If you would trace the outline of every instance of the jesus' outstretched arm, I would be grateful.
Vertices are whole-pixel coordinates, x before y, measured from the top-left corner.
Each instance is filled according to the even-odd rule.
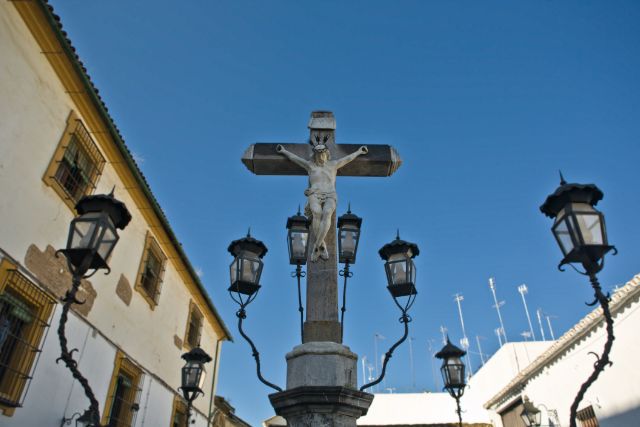
[[[336,164],[337,168],[340,168],[344,166],[352,161],[357,157],[363,154],[369,153],[368,152],[368,150],[366,146],[361,146],[359,149],[352,153],[348,155],[336,160]]]
[[[300,166],[306,170],[308,170],[309,166],[309,162],[306,160],[287,150],[280,144],[278,144],[276,148],[277,152],[284,155],[290,160],[296,164]]]

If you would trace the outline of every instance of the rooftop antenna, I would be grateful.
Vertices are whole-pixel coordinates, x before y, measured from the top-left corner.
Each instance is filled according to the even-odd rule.
[[[484,355],[481,347],[480,340],[481,338],[484,339],[484,337],[479,337],[481,336],[476,335],[476,341],[478,349],[478,352],[480,356],[482,364],[483,367],[485,363]]]
[[[504,345],[502,339],[504,339],[504,343],[508,342],[504,325],[500,310],[500,307],[506,303],[503,301],[498,301],[497,299],[495,285],[495,280],[492,276],[489,279],[489,286],[492,292],[494,303],[493,307],[496,308],[499,320],[500,326],[498,330],[502,337],[499,336],[500,346]]]
[[[361,360],[362,368],[362,376],[363,384],[365,384],[367,382],[366,378],[366,367],[367,359],[366,355],[364,355]]]
[[[427,343],[429,354],[429,358],[431,362],[432,375],[434,383],[434,391],[438,390],[437,378],[435,364],[435,353],[433,350],[433,339],[429,339],[428,338]]]
[[[469,346],[469,341],[467,337],[464,322],[461,306],[461,301],[465,300],[462,294],[456,293],[454,296],[454,300],[456,301],[458,309],[461,326],[463,334],[463,338],[460,340],[460,344],[461,344],[464,350],[468,352]],[[467,365],[470,375],[473,375],[473,372],[470,359],[470,355],[468,353],[466,357],[467,361]]]
[[[525,296],[528,292],[528,288],[527,288],[526,284],[521,284],[523,285],[518,286],[518,291],[521,295],[527,319],[528,320],[530,336],[532,337],[535,342],[536,338],[532,325],[528,308],[526,301]]]
[[[412,391],[415,391],[416,386],[415,381],[414,358],[413,360],[413,341],[416,339],[413,337],[409,337],[408,343],[409,345],[410,367],[412,389]]]
[[[555,340],[555,337],[554,332],[552,327],[550,318],[552,317],[556,317],[557,316],[545,315],[547,322],[550,333],[552,340],[556,341]]]
[[[374,338],[375,364],[375,368],[376,378],[380,377],[379,376],[378,363],[378,340],[382,340],[386,339],[384,336],[378,333],[374,333]],[[377,390],[377,385],[376,388]]]
[[[448,331],[446,327],[441,325],[439,329],[442,335],[442,344],[445,345],[447,344],[447,333]]]
[[[494,331],[499,341],[500,347],[504,346],[503,345],[502,336],[502,332],[500,328],[495,328]]]
[[[543,313],[541,308],[538,308],[536,311],[537,318],[543,342],[544,341],[546,341],[546,338],[542,322],[542,317]]]
[[[525,339],[523,340],[528,341],[531,337],[531,332],[529,331],[524,331],[519,334]]]

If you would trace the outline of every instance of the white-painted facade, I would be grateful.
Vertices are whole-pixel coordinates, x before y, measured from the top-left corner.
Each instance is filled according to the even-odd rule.
[[[493,414],[493,420],[496,426],[504,425],[499,414],[525,396],[542,411],[542,424],[568,426],[570,406],[581,385],[591,373],[596,359],[593,353],[601,355],[606,338],[602,310],[598,307],[562,336],[545,352],[485,403],[485,407]],[[613,295],[610,306],[614,320],[615,339],[610,356],[613,365],[605,369],[594,384],[590,387],[577,411],[591,406],[601,427],[630,427],[640,425],[640,375],[637,352],[640,347],[640,336],[638,332],[640,325],[640,276],[639,274]]]
[[[0,195],[0,260],[7,259],[37,286],[48,292],[45,281],[27,267],[26,258],[30,248],[44,253],[49,246],[58,249],[65,247],[69,224],[75,214],[43,178],[60,140],[71,112],[77,114],[93,137],[106,162],[93,194],[109,193],[114,186],[117,198],[125,203],[132,215],[132,221],[120,235],[120,240],[109,262],[112,271],[108,276],[99,272],[89,279],[97,295],[87,316],[72,311],[67,327],[70,348],[79,348],[74,356],[79,362],[79,368],[89,380],[103,412],[118,351],[144,372],[135,426],[170,426],[173,404],[181,380],[180,375],[184,362],[180,357],[187,349],[178,345],[175,338],[184,339],[191,303],[196,304],[205,317],[200,340],[202,348],[215,359],[208,365],[204,396],[194,401],[196,426],[205,426],[215,388],[221,341],[231,338],[194,273],[176,253],[183,253],[167,236],[174,236],[148,207],[152,202],[141,197],[143,183],[134,180],[117,159],[118,152],[103,130],[108,126],[97,119],[100,115],[96,107],[87,103],[85,95],[72,94],[51,62],[54,55],[65,56],[65,52],[47,53],[26,22],[45,22],[36,15],[45,3],[38,1],[14,2],[2,0],[0,4]],[[62,418],[87,409],[88,403],[79,385],[64,366],[54,363],[60,352],[56,331],[62,305],[56,304],[38,362],[32,370],[32,379],[22,407],[12,410],[0,409],[0,425],[10,427],[59,426]],[[167,257],[158,304],[153,308],[134,287],[148,232],[156,239]],[[132,293],[129,305],[115,293],[116,285],[123,275],[128,280]],[[51,22],[48,29],[53,35],[57,30]],[[24,13],[35,13],[30,19]]]

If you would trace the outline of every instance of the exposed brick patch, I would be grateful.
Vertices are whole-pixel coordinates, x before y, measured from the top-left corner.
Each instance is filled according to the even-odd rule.
[[[129,281],[122,273],[116,287],[116,295],[128,306],[130,305],[132,297],[132,288]]]
[[[52,246],[48,245],[45,251],[41,251],[36,245],[32,244],[28,249],[25,258],[25,265],[42,283],[46,288],[59,298],[63,297],[67,290],[71,288],[72,276],[68,269],[66,259],[62,254],[56,258],[55,250]],[[87,280],[83,279],[76,297],[79,301],[85,301],[83,305],[73,304],[72,309],[86,317],[91,310],[97,294],[91,282]]]
[[[177,335],[174,335],[174,343],[178,349],[182,350],[183,346],[183,342],[181,338]]]

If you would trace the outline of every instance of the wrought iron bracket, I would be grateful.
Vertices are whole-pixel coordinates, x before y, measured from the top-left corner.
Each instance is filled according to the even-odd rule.
[[[341,343],[343,339],[344,325],[344,317],[346,310],[346,302],[347,286],[347,282],[348,278],[352,277],[353,273],[349,270],[350,264],[346,261],[344,269],[339,271],[339,276],[344,277],[343,286],[341,314],[341,319],[340,324],[341,326],[340,335]]]
[[[391,357],[395,349],[400,345],[407,339],[409,330],[408,325],[411,321],[411,317],[407,314],[406,310],[402,310],[402,315],[399,320],[400,322],[404,324],[404,333],[402,337],[395,343],[391,346],[389,350],[385,353],[385,357],[383,362],[382,371],[380,375],[377,379],[372,382],[363,385],[360,389],[361,392],[381,382],[384,378],[386,371],[387,364]]]
[[[588,274],[590,279],[591,284],[594,290],[595,301],[599,302],[602,308],[606,326],[607,337],[602,354],[599,357],[596,353],[590,352],[590,354],[594,354],[596,358],[594,365],[594,370],[585,382],[581,386],[570,408],[570,427],[576,427],[576,418],[579,405],[588,389],[597,379],[600,374],[607,366],[612,366],[612,361],[608,358],[615,338],[613,328],[613,318],[610,311],[609,304],[609,297],[602,292],[595,270]]]
[[[279,387],[264,379],[261,372],[260,357],[259,353],[256,347],[251,339],[247,336],[242,327],[243,321],[246,317],[245,306],[241,305],[240,309],[235,313],[238,318],[238,328],[241,335],[249,344],[252,350],[252,355],[256,362],[256,370],[258,378],[262,383],[271,388],[279,392],[284,391]]]

